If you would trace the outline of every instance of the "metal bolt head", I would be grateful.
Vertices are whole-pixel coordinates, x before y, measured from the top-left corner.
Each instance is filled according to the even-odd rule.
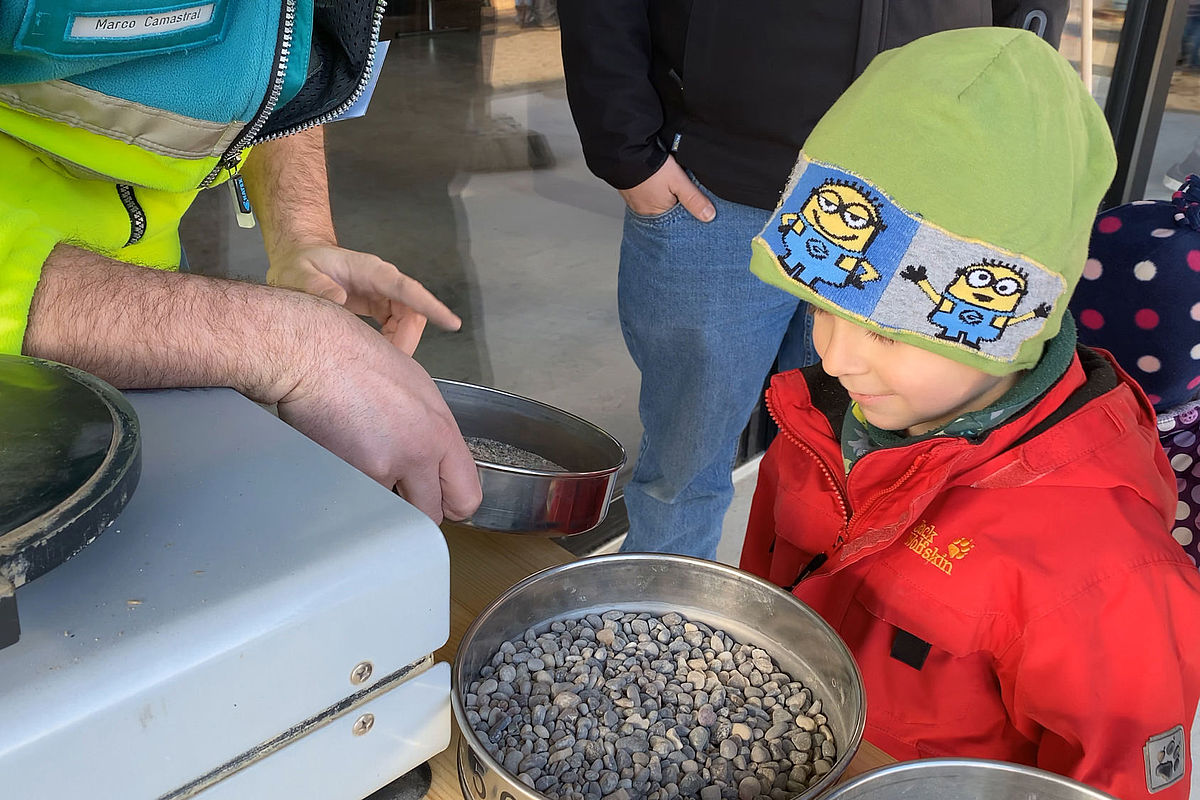
[[[355,736],[361,736],[366,734],[373,726],[375,719],[374,715],[370,713],[365,713],[358,718],[354,723],[352,731]]]
[[[352,671],[350,676],[350,680],[353,685],[360,685],[369,679],[373,672],[373,664],[367,660],[356,665]]]

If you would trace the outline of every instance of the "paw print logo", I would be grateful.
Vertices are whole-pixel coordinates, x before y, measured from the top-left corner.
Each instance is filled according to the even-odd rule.
[[[960,537],[948,544],[946,550],[948,557],[956,559],[961,559],[969,552],[973,549],[973,541],[969,539]]]
[[[1146,772],[1146,787],[1151,792],[1156,792],[1182,779],[1185,773],[1186,755],[1183,726],[1178,724],[1175,728],[1148,739],[1143,749]]]
[[[1178,418],[1180,423],[1186,425],[1190,425],[1200,419],[1200,409],[1195,408],[1193,407],[1186,410],[1180,414]]]
[[[1181,749],[1176,741],[1172,740],[1158,753],[1158,763],[1154,770],[1161,780],[1169,780],[1181,769],[1182,761]]]

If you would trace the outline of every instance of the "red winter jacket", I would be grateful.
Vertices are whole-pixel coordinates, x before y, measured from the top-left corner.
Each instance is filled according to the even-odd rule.
[[[946,436],[867,453],[845,474],[838,440],[848,398],[836,381],[814,368],[777,375],[768,391],[768,404],[781,430],[762,462],[740,566],[785,587],[821,552],[829,559],[796,587],[794,594],[820,613],[848,643],[864,675],[868,710],[866,738],[900,760],[938,756],[984,757],[1029,764],[1073,777],[1122,798],[1200,799],[1200,784],[1191,762],[1200,741],[1200,574],[1169,534],[1176,508],[1175,480],[1156,436],[1153,413],[1142,392],[1104,355],[1082,348],[1063,377],[1031,408],[975,440]]]

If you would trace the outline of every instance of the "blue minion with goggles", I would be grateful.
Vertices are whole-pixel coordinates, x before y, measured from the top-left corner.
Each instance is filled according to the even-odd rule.
[[[813,189],[799,213],[781,214],[779,227],[785,251],[778,259],[785,272],[794,279],[811,287],[820,282],[839,287],[863,288],[863,283],[879,280],[880,274],[867,258],[866,253],[872,242],[885,228],[879,203],[864,188],[846,180],[830,179]]]

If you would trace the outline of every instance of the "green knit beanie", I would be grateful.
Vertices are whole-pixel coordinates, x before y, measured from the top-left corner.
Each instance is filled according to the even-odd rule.
[[[879,333],[998,375],[1032,367],[1040,358],[1044,343],[1057,333],[1071,293],[1084,267],[1093,218],[1115,171],[1114,147],[1103,114],[1069,63],[1049,45],[1029,32],[1005,28],[972,28],[934,34],[879,55],[825,115],[808,138],[776,212],[753,243],[752,270],[763,280]]]

